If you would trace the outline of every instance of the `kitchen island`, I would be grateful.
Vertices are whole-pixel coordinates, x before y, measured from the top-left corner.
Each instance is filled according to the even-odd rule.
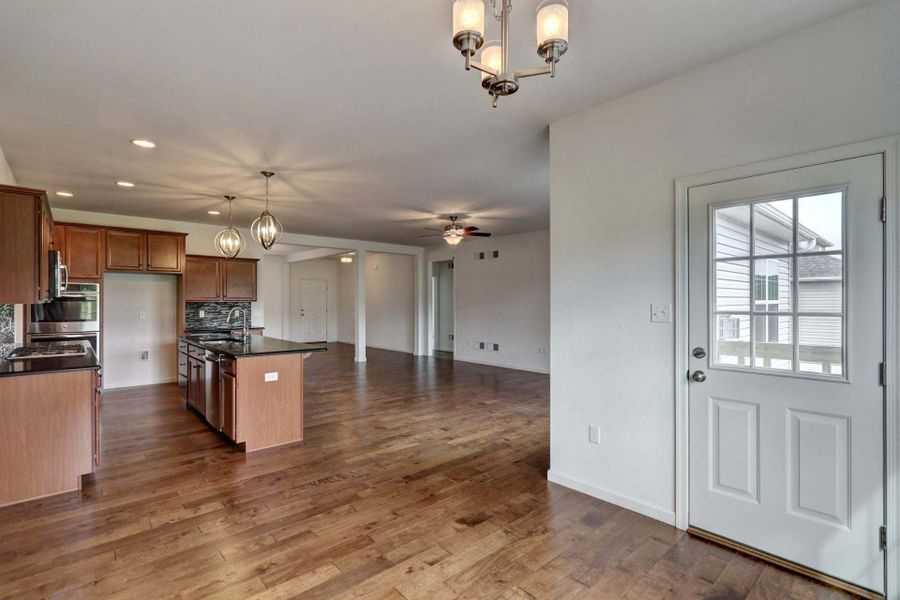
[[[86,346],[83,356],[44,357],[24,360],[0,359],[0,506],[80,489],[82,476],[91,473],[99,464],[99,362],[93,350]]]
[[[213,335],[187,335],[179,338],[179,386],[187,407],[195,411],[212,427],[248,452],[303,441],[303,363],[310,353],[327,351],[325,344],[306,344],[262,336],[251,336],[245,341],[239,337]]]

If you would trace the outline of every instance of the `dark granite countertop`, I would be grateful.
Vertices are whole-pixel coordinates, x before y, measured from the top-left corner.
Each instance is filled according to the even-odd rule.
[[[219,328],[203,328],[185,329],[185,335],[188,336],[195,334],[221,333],[226,334],[235,331],[240,331],[242,327],[238,326],[239,327]],[[249,330],[261,330],[266,329],[262,326],[250,326]]]
[[[83,356],[18,360],[0,359],[0,377],[22,375],[41,374],[73,370],[95,370],[101,367],[99,360],[91,348],[87,348],[87,353]]]
[[[275,338],[260,336],[251,336],[249,345],[238,341],[223,341],[219,342],[199,339],[194,336],[186,335],[178,338],[188,343],[212,352],[236,358],[260,355],[290,353],[325,352],[328,348],[323,344],[315,344],[301,343]]]

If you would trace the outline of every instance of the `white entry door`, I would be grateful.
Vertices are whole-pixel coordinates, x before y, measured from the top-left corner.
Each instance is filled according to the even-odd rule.
[[[698,187],[689,190],[689,312],[690,526],[877,592],[884,589],[884,562],[879,543],[879,528],[884,524],[883,467],[883,389],[879,380],[883,355],[883,224],[881,218],[883,160],[879,154]]]
[[[327,340],[327,282],[323,280],[311,279],[312,280],[302,279],[300,283],[300,342],[318,342]]]

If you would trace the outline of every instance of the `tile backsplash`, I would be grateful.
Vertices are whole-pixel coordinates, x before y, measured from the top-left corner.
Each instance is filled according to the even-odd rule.
[[[232,325],[225,322],[231,309],[236,307],[246,311],[248,322],[251,317],[251,302],[187,302],[185,309],[185,331],[208,329],[229,329],[240,328],[242,322],[241,317],[237,317]],[[200,317],[200,311],[204,311],[204,316]]]
[[[12,350],[15,346],[15,305],[9,304],[0,304],[0,359],[5,358]]]

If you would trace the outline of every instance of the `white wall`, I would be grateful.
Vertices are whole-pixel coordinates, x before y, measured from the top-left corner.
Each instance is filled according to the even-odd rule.
[[[550,365],[550,238],[548,230],[488,238],[467,238],[455,249],[445,244],[428,249],[426,256],[428,261],[446,260],[455,255],[454,281],[456,310],[455,315],[455,359],[472,362],[548,373]],[[479,341],[500,343],[500,352],[478,350],[474,344]],[[478,260],[476,256],[479,251],[489,252],[499,250],[499,259]]]
[[[900,133],[900,2],[892,0],[863,8],[706,67],[551,124],[551,256],[552,280],[551,479],[667,521],[674,520],[674,326],[650,323],[650,304],[674,302],[674,180],[679,177]],[[588,444],[588,423],[600,425],[600,445]]]
[[[396,254],[383,253],[368,255],[366,261],[366,338],[368,347],[412,353],[414,351],[415,337],[414,327],[416,294],[415,261],[413,256]]]
[[[290,295],[289,276],[289,265],[282,256],[267,255],[258,263],[257,278],[258,295],[260,299],[255,308],[258,314],[253,320],[256,325],[265,326],[265,336],[279,338],[286,338],[289,330],[289,299]]]
[[[110,274],[104,276],[103,323],[103,380],[105,389],[170,382],[177,379],[176,343],[177,317],[177,277],[169,275],[129,274]],[[149,361],[140,360],[140,351],[149,351]]]
[[[301,341],[300,320],[300,282],[304,279],[312,279],[325,280],[327,287],[327,302],[326,341],[333,342],[338,340],[338,297],[339,293],[338,274],[338,261],[335,257],[295,262],[289,264],[290,276],[290,295],[289,340]]]
[[[356,262],[347,264],[338,262],[337,267],[337,341],[351,344],[355,344],[355,306],[356,284]]]

